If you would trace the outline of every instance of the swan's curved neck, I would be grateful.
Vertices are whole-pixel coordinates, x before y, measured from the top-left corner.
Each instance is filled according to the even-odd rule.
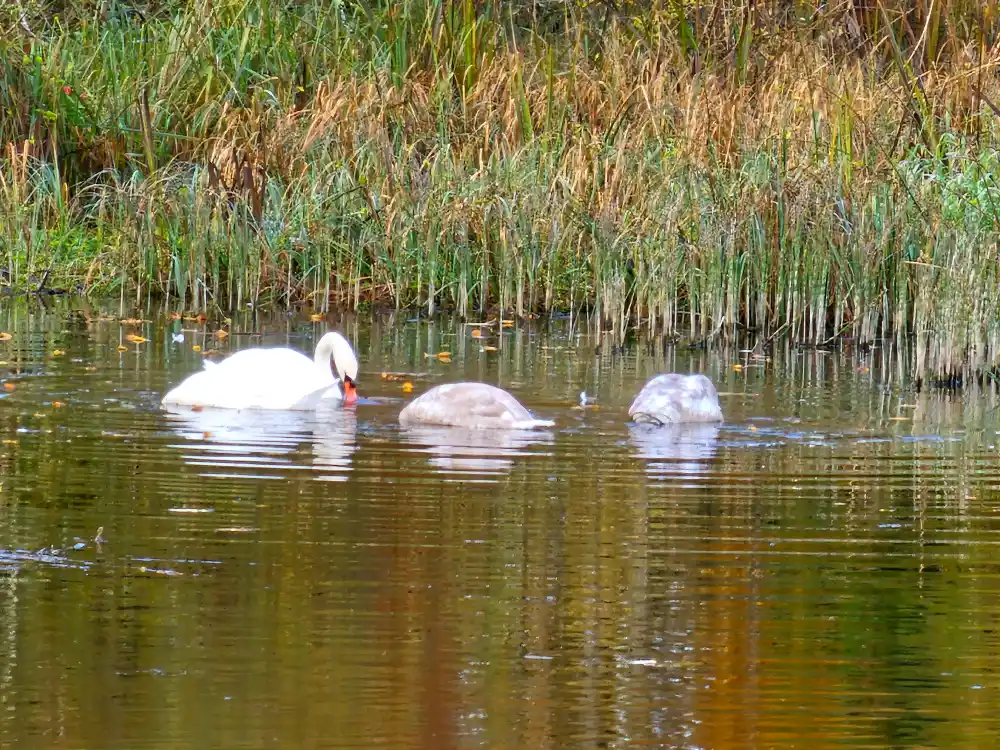
[[[336,373],[333,370],[332,358],[333,356],[333,338],[325,336],[318,342],[314,355],[314,362],[316,366],[324,370],[330,370],[336,377]]]

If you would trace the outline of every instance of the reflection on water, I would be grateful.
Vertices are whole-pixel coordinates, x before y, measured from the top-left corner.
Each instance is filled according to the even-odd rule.
[[[387,315],[373,318],[238,314],[219,338],[219,321],[176,320],[166,311],[20,302],[1,310],[0,404],[0,746],[56,748],[353,747],[403,748],[752,747],[990,747],[999,729],[1000,631],[996,628],[1000,418],[995,390],[914,393],[895,348],[804,350],[782,343],[760,360],[738,349],[708,351],[639,338],[617,351],[601,333],[560,320],[480,327],[482,339],[458,322]],[[348,335],[360,355],[360,402],[318,414],[164,411],[158,403],[166,389],[202,366],[202,357],[252,345],[287,345],[305,352],[331,327]],[[551,430],[518,435],[398,426],[397,415],[414,390],[454,380],[480,380],[513,389],[528,408],[556,419]],[[725,424],[659,428],[626,424],[627,405],[650,376],[669,370],[708,373],[722,395]],[[578,409],[581,390],[597,401]]]
[[[532,447],[554,443],[552,432],[540,430],[513,430],[497,431],[438,426],[408,426],[399,431],[404,441],[421,447],[415,450],[429,455],[429,463],[446,475],[456,475],[462,481],[490,481],[490,475],[506,473],[517,459],[530,460]]]
[[[201,468],[203,476],[230,477],[282,478],[290,470],[305,468],[298,457],[304,444],[312,454],[312,467],[319,470],[315,477],[328,481],[343,481],[350,468],[352,455],[357,449],[356,439],[357,423],[355,410],[325,404],[313,413],[257,410],[206,409],[194,411],[187,407],[165,407],[164,412],[172,429],[187,442],[172,446],[179,449],[186,464]],[[244,471],[234,475],[227,471],[247,469],[271,470],[251,475]]]
[[[636,448],[636,456],[646,460],[646,471],[650,476],[664,478],[680,474],[702,474],[708,469],[709,463],[716,452],[720,429],[720,425],[708,423],[669,425],[629,424],[630,439]]]

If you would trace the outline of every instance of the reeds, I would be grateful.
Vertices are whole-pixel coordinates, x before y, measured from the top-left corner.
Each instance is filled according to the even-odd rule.
[[[916,336],[927,372],[948,379],[993,367],[997,335],[997,135],[992,3],[858,4],[677,2],[630,8],[559,2],[543,6],[436,0],[359,4],[217,0],[204,8],[181,2],[69,6],[58,19],[45,6],[6,22],[0,45],[0,104],[15,115],[0,120],[0,260],[9,284],[26,288],[48,270],[47,283],[180,297],[184,305],[235,307],[250,302],[412,306],[477,315],[492,308],[519,315],[558,309],[586,310],[623,335],[633,326],[698,339],[747,333],[761,341],[781,332],[818,345],[837,337]]]

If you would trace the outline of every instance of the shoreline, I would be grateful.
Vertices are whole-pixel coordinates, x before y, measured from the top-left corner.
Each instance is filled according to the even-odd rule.
[[[707,340],[753,330],[818,345],[836,338],[916,340],[918,369],[944,378],[991,372],[1000,358],[1000,263],[995,236],[1000,222],[1000,132],[992,102],[1000,102],[1000,83],[982,71],[1000,69],[1000,59],[983,58],[958,9],[944,12],[953,34],[915,51],[934,58],[894,59],[876,19],[860,13],[852,23],[817,6],[811,19],[771,18],[750,3],[690,5],[691,21],[724,21],[678,47],[676,20],[615,15],[599,23],[569,4],[565,21],[518,15],[520,6],[476,5],[470,17],[439,3],[405,3],[403,13],[332,12],[312,0],[285,9],[257,0],[195,12],[190,4],[161,0],[152,15],[105,18],[83,1],[56,20],[42,2],[38,14],[15,19],[0,51],[8,117],[0,126],[0,281],[25,290],[62,286],[92,295],[179,299],[186,309],[239,308],[248,302],[291,306],[309,299],[319,307],[453,309],[466,318],[494,307],[513,317],[584,308],[622,336],[637,327],[656,335]],[[735,58],[725,23],[749,35]]]

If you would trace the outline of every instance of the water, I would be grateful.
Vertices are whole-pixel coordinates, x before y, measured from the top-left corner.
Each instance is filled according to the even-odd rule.
[[[566,321],[531,321],[474,339],[471,326],[406,319],[245,315],[217,339],[218,321],[173,320],[166,311],[125,312],[148,323],[122,324],[120,311],[62,300],[46,306],[9,302],[0,315],[0,380],[14,385],[0,401],[0,745],[57,748],[349,748],[824,747],[983,747],[1000,731],[996,705],[1000,671],[1000,467],[995,394],[915,393],[907,387],[904,352],[804,351],[781,345],[764,362],[738,350],[700,351],[639,340],[619,354],[610,339]],[[168,414],[157,405],[163,391],[200,366],[205,350],[281,343],[311,352],[314,339],[332,327],[346,333],[360,353],[362,399],[355,408],[316,416]],[[509,388],[539,416],[556,419],[556,428],[531,435],[479,436],[442,430],[401,431],[395,418],[407,399],[437,382],[476,378]],[[704,371],[718,384],[727,421],[720,428],[654,433],[625,425],[628,403],[649,376],[668,369]],[[596,406],[578,409],[581,390],[597,398]],[[450,350],[451,362],[424,356]]]

